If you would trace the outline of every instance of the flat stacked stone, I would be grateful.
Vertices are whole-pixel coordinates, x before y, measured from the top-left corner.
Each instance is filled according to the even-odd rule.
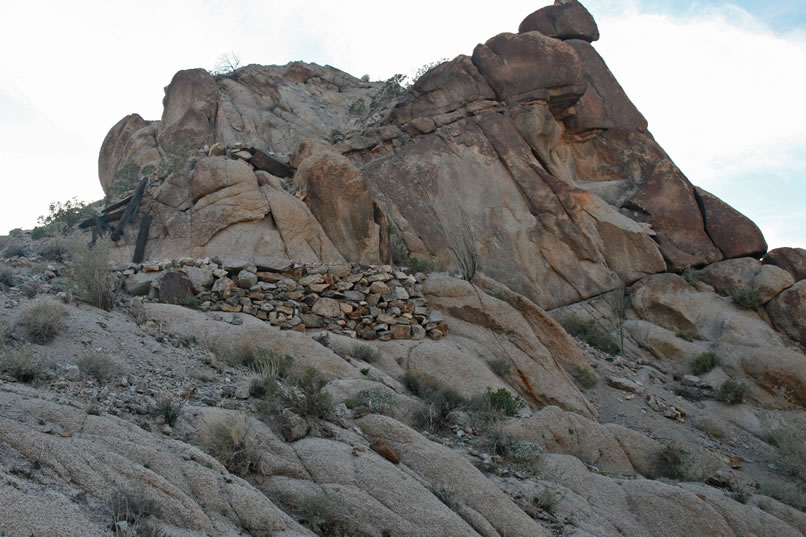
[[[179,260],[128,266],[125,271],[127,279],[141,283],[143,273],[148,273],[151,289],[146,293],[141,285],[137,286],[138,294],[147,294],[150,300],[159,301],[162,276],[171,272],[183,272],[192,285],[200,309],[204,311],[238,312],[254,316],[281,328],[295,330],[322,329],[360,339],[373,340],[440,338],[447,333],[447,325],[439,312],[429,310],[422,292],[422,285],[425,275],[386,265],[307,265],[269,262],[258,265],[244,261],[214,258],[196,259],[184,258]]]

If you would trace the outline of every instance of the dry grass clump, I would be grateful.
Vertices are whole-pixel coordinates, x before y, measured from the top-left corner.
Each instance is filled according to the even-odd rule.
[[[494,359],[487,362],[494,374],[495,374],[499,377],[504,378],[510,373],[512,368],[511,363],[504,359]]]
[[[357,359],[369,363],[373,363],[378,361],[381,357],[381,352],[375,348],[371,346],[363,344],[355,346],[352,351],[352,356]]]
[[[18,323],[22,328],[30,341],[40,344],[46,344],[51,342],[62,330],[64,326],[64,321],[68,314],[67,309],[60,303],[50,300],[43,300],[34,303],[25,309],[20,316]]]
[[[655,455],[655,466],[653,474],[654,477],[660,477],[677,480],[681,480],[686,479],[689,473],[690,462],[688,453],[684,450],[676,446],[666,446]]]
[[[169,396],[160,396],[157,400],[151,411],[153,415],[161,417],[166,424],[170,426],[174,426],[184,410],[182,401]]]
[[[90,351],[79,358],[76,363],[80,371],[84,376],[93,378],[100,384],[104,384],[112,379],[120,373],[122,369],[120,365],[110,357],[103,353],[95,351]]]
[[[352,516],[346,511],[336,498],[323,493],[318,493],[304,498],[299,507],[302,520],[307,523],[316,534],[325,537],[358,537],[362,535],[351,520]]]
[[[6,354],[0,355],[0,369],[13,377],[20,382],[30,383],[43,376],[44,372],[52,366],[51,362],[43,358],[35,356],[31,351],[18,351],[16,352],[10,352]]]
[[[230,472],[243,476],[260,471],[261,461],[260,451],[261,445],[260,441],[252,434],[248,418],[245,414],[239,414],[235,417],[221,415],[205,422],[201,430],[201,442],[205,449],[225,466]]]
[[[597,384],[599,379],[595,373],[589,369],[581,366],[577,366],[571,371],[571,375],[576,382],[585,389],[589,389],[593,387]]]
[[[115,301],[117,286],[117,279],[110,270],[109,265],[110,253],[112,244],[110,239],[99,239],[94,246],[86,244],[80,241],[75,241],[71,243],[69,248],[73,262],[72,282],[77,296],[92,305],[108,311],[112,309]]]

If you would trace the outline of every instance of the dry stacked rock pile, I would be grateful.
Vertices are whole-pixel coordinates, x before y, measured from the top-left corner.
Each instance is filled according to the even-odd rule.
[[[421,283],[426,275],[386,265],[377,266],[338,264],[301,265],[265,260],[260,264],[244,261],[184,258],[177,261],[167,261],[157,264],[130,265],[123,273],[125,277],[124,288],[132,295],[147,295],[151,300],[197,306],[204,311],[240,312],[254,316],[281,328],[302,331],[309,329],[324,329],[355,338],[374,340],[440,338],[447,333],[447,326],[439,312],[430,310],[423,295]]]

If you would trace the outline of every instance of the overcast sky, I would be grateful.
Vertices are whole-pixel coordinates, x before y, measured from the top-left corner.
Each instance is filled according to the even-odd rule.
[[[160,119],[163,89],[177,70],[195,67],[213,68],[221,54],[234,50],[244,63],[279,64],[300,60],[333,65],[354,75],[383,80],[395,73],[413,74],[421,65],[442,58],[471,53],[475,45],[501,32],[516,31],[522,18],[551,0],[490,2],[419,1],[388,3],[373,1],[323,1],[277,2],[270,0],[82,1],[70,2],[1,0],[0,5],[0,156],[3,189],[0,193],[0,234],[16,227],[31,228],[50,202],[74,197],[90,201],[103,197],[97,178],[97,155],[105,134],[123,116],[136,111],[147,119]],[[709,190],[753,219],[761,228],[771,246],[806,246],[806,126],[806,2],[802,0],[590,0],[583,2],[597,20],[602,38],[594,44],[635,104],[648,119],[650,131],[693,183]]]

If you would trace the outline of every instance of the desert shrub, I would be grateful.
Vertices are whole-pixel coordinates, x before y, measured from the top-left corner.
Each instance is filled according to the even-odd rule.
[[[260,471],[260,453],[261,443],[251,431],[248,417],[242,413],[234,417],[220,415],[205,422],[201,429],[201,442],[206,451],[216,458],[231,472],[241,476]]]
[[[3,319],[0,319],[0,349],[2,349],[4,345],[6,340],[9,336],[9,330],[7,322]]]
[[[94,246],[86,244],[78,240],[73,242],[69,247],[73,261],[72,274],[71,280],[77,296],[92,305],[108,311],[112,309],[114,304],[117,286],[117,280],[109,268],[109,262],[112,243],[107,239],[99,239]]]
[[[609,354],[618,354],[620,350],[618,345],[609,335],[605,333],[592,321],[584,322],[574,319],[569,319],[560,323],[568,333],[584,341],[595,348]]]
[[[365,376],[368,376],[370,371],[370,369],[368,368],[362,368],[361,370],[360,368],[360,373]]]
[[[251,349],[245,354],[241,354],[238,360],[242,363],[248,364],[251,372],[249,384],[249,395],[256,398],[263,398],[276,393],[278,380],[287,378],[294,359],[290,356],[283,356],[273,350],[259,349]]]
[[[688,471],[689,462],[688,453],[684,450],[675,446],[666,446],[656,454],[653,476],[677,480],[681,480],[686,478]]]
[[[185,307],[196,310],[200,309],[202,302],[202,300],[195,296],[189,296],[184,299],[183,304]]]
[[[36,282],[28,281],[19,287],[20,290],[25,297],[31,299],[35,297],[39,292],[39,286]]]
[[[354,101],[350,104],[349,109],[348,108],[350,114],[356,116],[363,116],[366,111],[366,104],[364,100],[359,98]]]
[[[559,503],[562,498],[555,493],[551,489],[545,488],[534,497],[532,503],[536,508],[552,515],[555,515],[556,509]]]
[[[394,404],[396,397],[392,391],[378,387],[360,391],[356,402],[360,406],[365,407],[371,411],[377,413],[384,413]]]
[[[332,403],[331,397],[321,389],[327,384],[327,381],[316,368],[308,367],[301,376],[291,380],[294,386],[302,391],[302,398],[296,393],[291,397],[287,398],[286,404],[291,407],[300,415],[308,419],[324,419],[330,414]]]
[[[304,522],[308,523],[313,531],[321,537],[357,537],[361,535],[351,520],[352,516],[346,512],[342,504],[334,497],[323,493],[306,496],[299,505],[300,516]]]
[[[313,337],[314,341],[325,347],[329,347],[330,341],[330,336],[329,332],[320,332],[319,334]]]
[[[720,362],[719,357],[713,352],[707,352],[701,354],[693,361],[691,369],[694,375],[701,375],[709,372],[715,368]]]
[[[677,337],[684,340],[688,342],[692,342],[694,339],[694,335],[691,333],[687,331],[681,330],[676,333]]]
[[[65,239],[53,238],[45,245],[38,250],[38,255],[43,258],[53,261],[61,261],[66,257],[69,251],[68,247],[64,240]]]
[[[743,383],[738,383],[732,380],[726,380],[720,387],[717,393],[717,399],[728,404],[733,405],[744,403],[745,396],[749,393],[749,387]]]
[[[518,396],[513,396],[512,393],[504,388],[501,388],[494,392],[488,389],[486,396],[487,399],[491,408],[502,412],[505,416],[510,417],[515,416],[519,410],[525,406],[524,401]]]
[[[430,273],[434,271],[434,264],[411,255],[397,227],[393,223],[389,227],[389,243],[392,257],[392,261],[395,266],[407,267],[414,272]]]
[[[751,310],[760,307],[763,303],[759,293],[756,289],[750,288],[745,288],[735,291],[731,296],[732,300],[739,308]]]
[[[403,383],[412,394],[420,398],[426,403],[423,409],[415,414],[414,419],[417,425],[432,432],[445,429],[448,425],[448,417],[451,412],[470,407],[470,402],[454,390],[443,388],[438,382],[413,372],[408,372],[404,375]]]
[[[771,497],[802,511],[806,512],[806,483],[802,482],[798,484],[794,484],[778,480],[774,480],[760,483],[760,493]]]
[[[68,314],[67,309],[61,304],[57,302],[49,300],[45,300],[36,302],[25,309],[21,314],[18,323],[23,329],[29,339],[33,342],[41,344],[46,344],[51,342],[62,330],[64,326],[64,321]]]
[[[90,351],[79,358],[76,363],[81,373],[86,376],[94,379],[100,384],[104,384],[109,381],[121,372],[121,368],[119,364],[106,354],[95,351]]]
[[[487,362],[490,368],[496,375],[503,378],[507,376],[511,371],[512,367],[510,362],[504,359],[494,359]]]
[[[689,285],[694,286],[699,280],[699,276],[696,270],[690,267],[686,267],[681,274],[682,277]]]
[[[21,237],[24,233],[24,231],[20,228],[15,228],[9,231],[9,236],[13,238]]]
[[[19,245],[11,245],[3,249],[2,256],[6,258],[19,257],[27,257],[27,250],[23,246]]]
[[[413,77],[411,77],[410,83],[407,85],[411,86],[415,84],[421,77],[432,69],[448,61],[448,58],[441,58],[435,61],[427,63],[418,68]]]
[[[790,429],[780,429],[767,434],[768,443],[778,448],[780,456],[779,461],[779,466],[783,472],[795,478],[801,482],[806,483],[806,445],[804,435],[801,431]]]
[[[49,215],[38,217],[38,223],[42,226],[35,229],[41,230],[36,234],[53,235],[58,234],[65,235],[73,231],[80,222],[97,215],[96,208],[99,204],[98,202],[92,203],[77,200],[75,197],[64,202],[52,202],[49,206]]]
[[[14,287],[16,284],[16,278],[14,272],[9,269],[5,269],[0,270],[0,284],[1,284],[7,287]]]
[[[395,74],[384,82],[383,86],[372,97],[370,105],[370,112],[373,113],[378,111],[385,107],[389,103],[405,94],[406,90],[402,85],[406,77],[401,74]]]
[[[360,360],[364,361],[368,363],[373,363],[378,361],[381,357],[381,352],[377,349],[371,346],[361,344],[363,345],[357,345],[353,348],[352,352],[352,356]]]
[[[0,369],[13,377],[20,382],[30,383],[39,378],[52,366],[51,362],[43,358],[35,356],[31,351],[16,351],[0,355]]]
[[[599,379],[596,374],[589,369],[581,366],[577,366],[571,371],[571,375],[576,382],[585,389],[591,388],[597,384]]]
[[[436,485],[429,488],[430,492],[443,504],[450,509],[455,511],[460,507],[456,496],[455,490],[451,487],[443,485]]]
[[[509,464],[531,473],[534,473],[542,455],[544,452],[542,447],[532,441],[517,439],[506,433],[496,423],[485,431],[485,444],[493,453],[501,457]]]
[[[119,491],[110,498],[110,505],[113,519],[112,524],[114,535],[122,537],[157,537],[158,535],[148,521],[150,517],[158,516],[161,511],[158,503],[139,493]]]
[[[217,347],[212,349],[219,359],[233,366],[245,366],[261,374],[275,378],[286,378],[293,362],[293,357],[286,355],[282,355],[271,349],[260,348],[249,345],[243,345],[234,347]]]
[[[158,397],[151,410],[153,416],[161,416],[166,424],[170,426],[174,426],[184,410],[182,401],[166,395]]]

